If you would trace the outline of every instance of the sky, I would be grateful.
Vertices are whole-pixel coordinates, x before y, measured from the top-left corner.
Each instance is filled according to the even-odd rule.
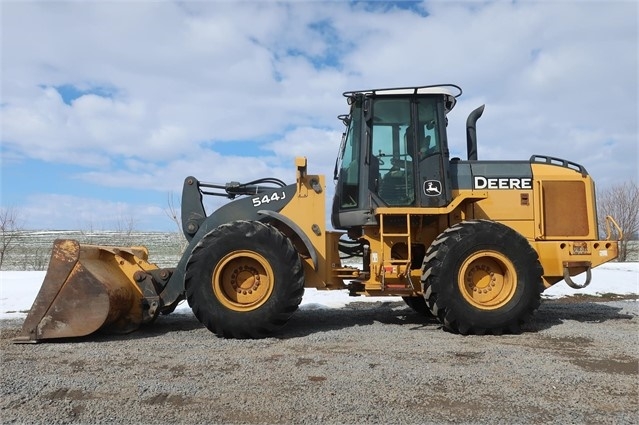
[[[465,122],[469,112],[484,103],[487,107],[478,124],[479,159],[525,160],[534,154],[564,158],[585,166],[600,189],[638,178],[638,40],[639,4],[635,1],[427,1],[423,2],[303,1],[285,2],[259,1],[32,1],[0,0],[1,53],[0,121],[1,189],[0,207],[16,211],[22,228],[46,230],[176,230],[169,216],[170,204],[179,205],[182,183],[189,174],[213,184],[276,177],[292,184],[295,178],[294,157],[307,156],[310,173],[327,175],[327,204],[334,190],[332,173],[344,125],[336,117],[349,111],[342,92],[362,89],[452,83],[462,86],[464,93],[449,116],[448,130],[451,156],[465,157]],[[223,197],[206,201],[209,212],[226,201]]]
[[[545,299],[554,299],[577,295],[577,294],[597,296],[614,294],[621,295],[634,295],[639,296],[639,262],[626,262],[624,263],[607,263],[592,270],[592,281],[586,288],[578,290],[570,288],[565,282],[561,281],[545,291],[541,296]],[[46,273],[42,271],[1,271],[0,276],[0,319],[17,319],[24,318],[31,307]],[[333,309],[342,308],[352,302],[402,302],[401,297],[350,297],[347,290],[327,290],[321,291],[306,287],[304,296],[300,305],[300,309]],[[192,315],[192,312],[187,302],[182,302],[176,309],[174,313]],[[583,284],[585,280],[582,275],[574,278],[576,283]]]

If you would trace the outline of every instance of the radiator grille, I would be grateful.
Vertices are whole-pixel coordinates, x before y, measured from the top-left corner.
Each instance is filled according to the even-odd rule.
[[[588,215],[588,211],[584,183],[580,181],[547,181],[543,183],[543,207],[545,230],[545,235],[550,237],[561,236],[585,236],[589,234]]]

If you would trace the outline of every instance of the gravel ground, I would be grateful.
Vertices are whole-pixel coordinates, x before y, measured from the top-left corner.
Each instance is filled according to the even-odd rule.
[[[97,335],[79,340],[31,345],[13,345],[10,340],[20,332],[21,320],[0,320],[2,360],[1,365],[0,417],[3,423],[250,423],[286,423],[305,424],[328,423],[419,423],[540,424],[551,423],[622,424],[639,423],[639,302],[628,300],[603,302],[599,299],[578,298],[545,301],[524,334],[499,336],[460,336],[442,331],[437,322],[417,315],[401,303],[353,303],[341,310],[299,310],[277,338],[258,340],[223,340],[206,331],[192,315],[178,314],[160,317],[156,323],[130,335],[118,336]]]

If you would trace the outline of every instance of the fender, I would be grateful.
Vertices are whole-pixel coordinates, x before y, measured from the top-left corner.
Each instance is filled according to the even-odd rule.
[[[296,191],[296,185],[292,184],[282,188],[274,188],[263,192],[260,196],[283,192],[285,194],[277,200],[262,205],[262,209],[257,210],[255,202],[249,197],[243,197],[232,201],[220,207],[207,217],[202,202],[202,194],[194,177],[188,177],[185,181],[182,198],[182,211],[183,231],[189,243],[176,267],[172,270],[172,274],[168,282],[160,294],[161,303],[169,309],[171,305],[175,305],[184,298],[184,280],[189,259],[193,250],[205,235],[219,226],[237,220],[260,220],[260,216],[272,216],[293,230],[300,237],[311,254],[315,268],[317,268],[317,256],[310,242],[301,229],[284,216],[274,211],[263,209],[267,207],[279,211],[293,198]]]
[[[280,222],[286,226],[294,232],[301,240],[304,244],[311,258],[313,265],[314,270],[318,270],[318,260],[316,251],[312,243],[308,237],[300,227],[288,217],[277,212],[270,210],[260,210],[256,213],[260,215],[265,215],[271,218]]]

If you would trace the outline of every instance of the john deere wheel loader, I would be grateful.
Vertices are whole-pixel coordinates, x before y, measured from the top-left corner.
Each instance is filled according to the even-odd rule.
[[[605,241],[598,238],[594,183],[584,167],[573,162],[541,155],[518,161],[478,161],[475,125],[485,106],[475,109],[467,119],[467,159],[450,158],[446,119],[462,92],[458,85],[443,85],[344,92],[351,111],[339,117],[346,126],[334,172],[335,188],[331,218],[335,231],[326,231],[325,202],[326,184],[324,176],[308,173],[306,158],[296,158],[296,182],[288,185],[273,177],[246,183],[209,184],[187,176],[183,186],[181,213],[183,230],[189,244],[176,268],[160,269],[148,261],[145,247],[116,247],[81,245],[72,240],[56,240],[48,271],[17,343],[88,335],[99,330],[128,332],[156,319],[160,313],[170,313],[185,297],[197,318],[216,335],[231,338],[258,338],[268,336],[285,324],[301,302],[305,287],[329,290],[348,290],[351,295],[400,296],[417,312],[437,317],[446,329],[463,334],[516,332],[538,307],[542,291],[562,280],[577,288],[571,277],[586,272],[584,287],[590,282],[590,269],[615,258],[621,231],[610,216],[606,220],[608,231]],[[209,215],[203,205],[203,196],[225,196],[233,200]]]

